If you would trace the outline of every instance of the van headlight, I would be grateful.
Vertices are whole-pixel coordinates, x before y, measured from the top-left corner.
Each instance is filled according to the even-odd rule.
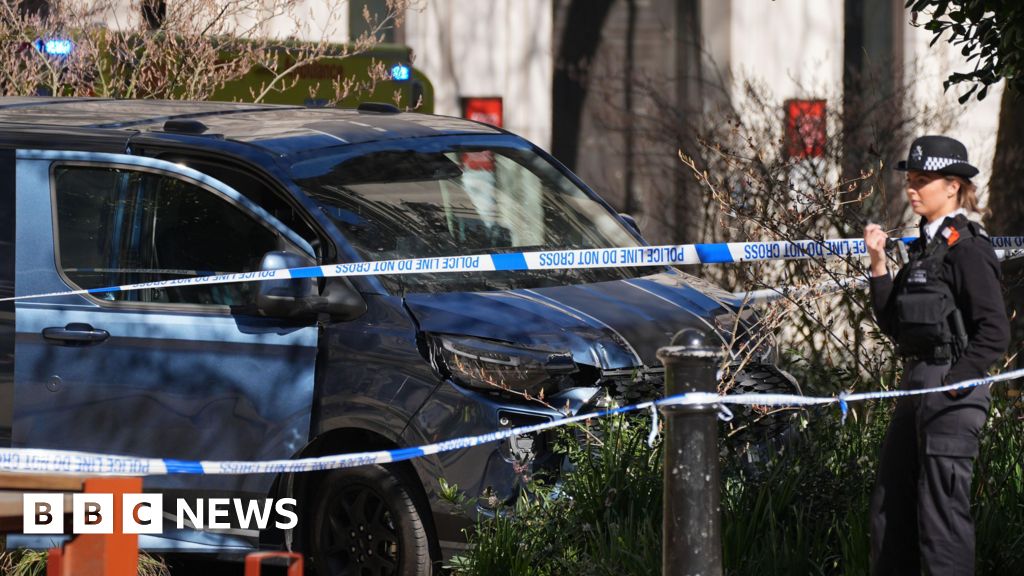
[[[433,338],[442,368],[457,382],[468,387],[495,392],[512,392],[536,397],[545,388],[557,383],[560,377],[578,372],[569,352],[531,348],[474,337],[437,335]]]

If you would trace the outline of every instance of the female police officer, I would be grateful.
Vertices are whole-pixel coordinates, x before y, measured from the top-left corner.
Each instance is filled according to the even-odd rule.
[[[898,169],[907,171],[907,197],[915,214],[921,216],[921,235],[910,246],[910,259],[893,280],[886,269],[886,234],[877,224],[867,224],[864,236],[871,262],[871,299],[877,323],[883,332],[894,339],[903,362],[902,390],[933,387],[983,376],[989,367],[1006,352],[1010,332],[1001,292],[999,263],[986,233],[966,216],[966,211],[977,211],[975,188],[969,179],[979,172],[967,162],[967,151],[960,142],[944,136],[925,136],[913,141],[907,160],[899,163]],[[882,447],[878,476],[871,504],[871,563],[873,575],[916,575],[922,572],[934,576],[974,574],[974,529],[970,511],[970,488],[979,435],[988,413],[990,392],[987,386],[957,392],[930,394],[899,399]]]

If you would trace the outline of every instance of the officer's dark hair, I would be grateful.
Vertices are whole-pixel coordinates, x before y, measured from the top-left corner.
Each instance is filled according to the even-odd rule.
[[[958,200],[959,206],[968,212],[972,212],[984,217],[988,215],[988,208],[980,208],[977,194],[977,186],[969,179],[964,177],[951,175],[943,175],[947,181],[957,181],[960,185],[958,193]]]

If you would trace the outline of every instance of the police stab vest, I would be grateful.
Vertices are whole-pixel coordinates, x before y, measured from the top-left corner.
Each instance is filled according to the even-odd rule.
[[[902,356],[937,362],[955,362],[967,344],[967,337],[961,313],[956,306],[950,285],[943,275],[943,263],[951,248],[970,236],[981,236],[987,238],[983,230],[964,216],[958,215],[951,224],[941,227],[926,245],[924,236],[911,244],[909,261],[901,282],[897,287],[896,304],[897,319],[896,328],[896,341],[898,353]]]

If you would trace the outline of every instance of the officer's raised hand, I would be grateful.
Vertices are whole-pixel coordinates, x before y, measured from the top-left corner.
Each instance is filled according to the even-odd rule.
[[[888,237],[879,224],[869,223],[864,227],[864,239],[870,259],[870,268],[872,277],[879,277],[887,274],[885,248]]]

